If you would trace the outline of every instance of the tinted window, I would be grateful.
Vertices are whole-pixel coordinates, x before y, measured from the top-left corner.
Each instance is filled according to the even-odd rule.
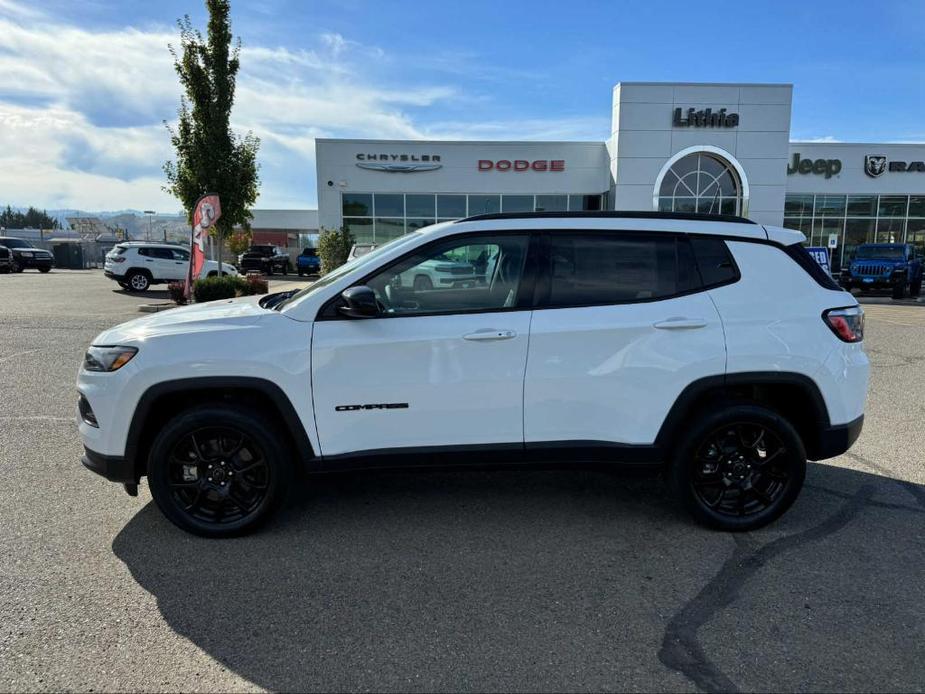
[[[732,257],[724,240],[720,238],[710,237],[691,237],[691,244],[694,250],[703,285],[708,287],[734,281],[738,276],[738,272]]]
[[[188,261],[190,257],[189,251],[178,249],[172,249],[173,259],[180,261]]]
[[[528,239],[525,235],[511,236],[486,235],[453,240],[429,247],[377,273],[365,282],[376,292],[386,315],[406,315],[503,309],[515,307],[526,257]]]
[[[686,239],[667,234],[648,235],[642,234],[613,235],[569,233],[551,235],[549,251],[549,292],[548,305],[558,306],[605,304],[662,298],[688,291],[696,287],[694,262]]]
[[[785,247],[785,253],[806,271],[819,285],[827,289],[839,291],[841,287],[832,279],[812,256],[802,244],[798,243]]]

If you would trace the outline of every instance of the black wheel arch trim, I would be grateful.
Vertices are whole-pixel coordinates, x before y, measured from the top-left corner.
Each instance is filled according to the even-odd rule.
[[[136,472],[136,481],[143,474],[146,464],[146,460],[139,460],[139,451],[147,419],[155,402],[165,395],[178,394],[189,391],[213,390],[217,392],[231,390],[248,390],[257,391],[269,398],[277,408],[281,415],[284,428],[291,436],[296,448],[296,453],[300,462],[305,463],[315,458],[315,454],[304,426],[288,396],[278,385],[266,379],[256,377],[234,376],[211,376],[178,379],[162,382],[149,387],[142,395],[135,409],[126,440],[125,459],[133,465]]]
[[[823,459],[832,455],[821,455],[824,451],[824,433],[832,429],[827,407],[818,384],[811,377],[795,372],[762,371],[738,372],[701,378],[689,384],[680,394],[660,427],[655,443],[659,448],[669,448],[683,430],[685,419],[690,415],[692,407],[697,400],[713,392],[720,393],[725,390],[751,386],[785,385],[798,387],[808,400],[815,420],[812,424],[813,440],[803,441],[810,459]]]

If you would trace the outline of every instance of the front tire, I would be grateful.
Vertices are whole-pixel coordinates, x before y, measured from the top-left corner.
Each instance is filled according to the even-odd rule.
[[[51,268],[49,267],[39,267],[38,270],[42,273],[44,274],[50,272]]]
[[[913,282],[910,286],[910,298],[917,298],[920,296],[922,287],[922,280],[921,278]]]
[[[806,470],[806,455],[802,440],[791,423],[772,410],[751,403],[721,403],[719,408],[695,421],[676,449],[668,471],[668,482],[675,496],[699,523],[717,529],[731,531],[748,531],[762,527],[775,520],[791,506],[802,488]]]
[[[415,292],[431,291],[433,288],[433,283],[429,277],[425,275],[417,275],[413,281],[413,288]]]
[[[237,536],[253,531],[270,518],[283,504],[293,477],[293,467],[283,437],[271,421],[255,410],[216,403],[195,407],[176,416],[159,433],[150,450],[147,470],[150,490],[155,501],[166,517],[180,528],[197,535],[215,538]]]

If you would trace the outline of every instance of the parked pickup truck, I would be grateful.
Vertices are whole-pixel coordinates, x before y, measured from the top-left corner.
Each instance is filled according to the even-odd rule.
[[[921,254],[917,252],[914,244],[887,244],[863,244],[857,247],[847,267],[842,270],[841,285],[848,290],[857,289],[862,290],[891,289],[893,298],[900,299],[908,294],[914,298],[920,294],[922,285],[922,265]]]
[[[290,261],[288,253],[281,248],[271,245],[252,245],[244,253],[239,256],[239,268],[242,274],[254,271],[268,275],[272,275],[276,272],[286,275],[290,268]]]
[[[316,249],[312,248],[305,248],[302,252],[296,259],[296,268],[299,276],[312,275],[316,275],[320,274],[321,268],[320,258],[318,257]]]

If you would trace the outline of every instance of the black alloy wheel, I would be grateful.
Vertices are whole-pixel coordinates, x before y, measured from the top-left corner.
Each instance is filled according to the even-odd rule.
[[[175,418],[162,430],[152,447],[148,468],[149,483],[153,497],[164,514],[179,527],[199,535],[217,537],[240,535],[257,527],[280,505],[291,482],[292,470],[279,434],[271,423],[256,412],[243,409],[215,405],[195,408]]]
[[[680,449],[670,471],[672,487],[697,520],[707,525],[726,530],[751,530],[765,525],[778,517],[792,504],[802,487],[806,468],[805,451],[800,437],[787,421],[772,411],[756,405],[739,405],[700,420]]]

